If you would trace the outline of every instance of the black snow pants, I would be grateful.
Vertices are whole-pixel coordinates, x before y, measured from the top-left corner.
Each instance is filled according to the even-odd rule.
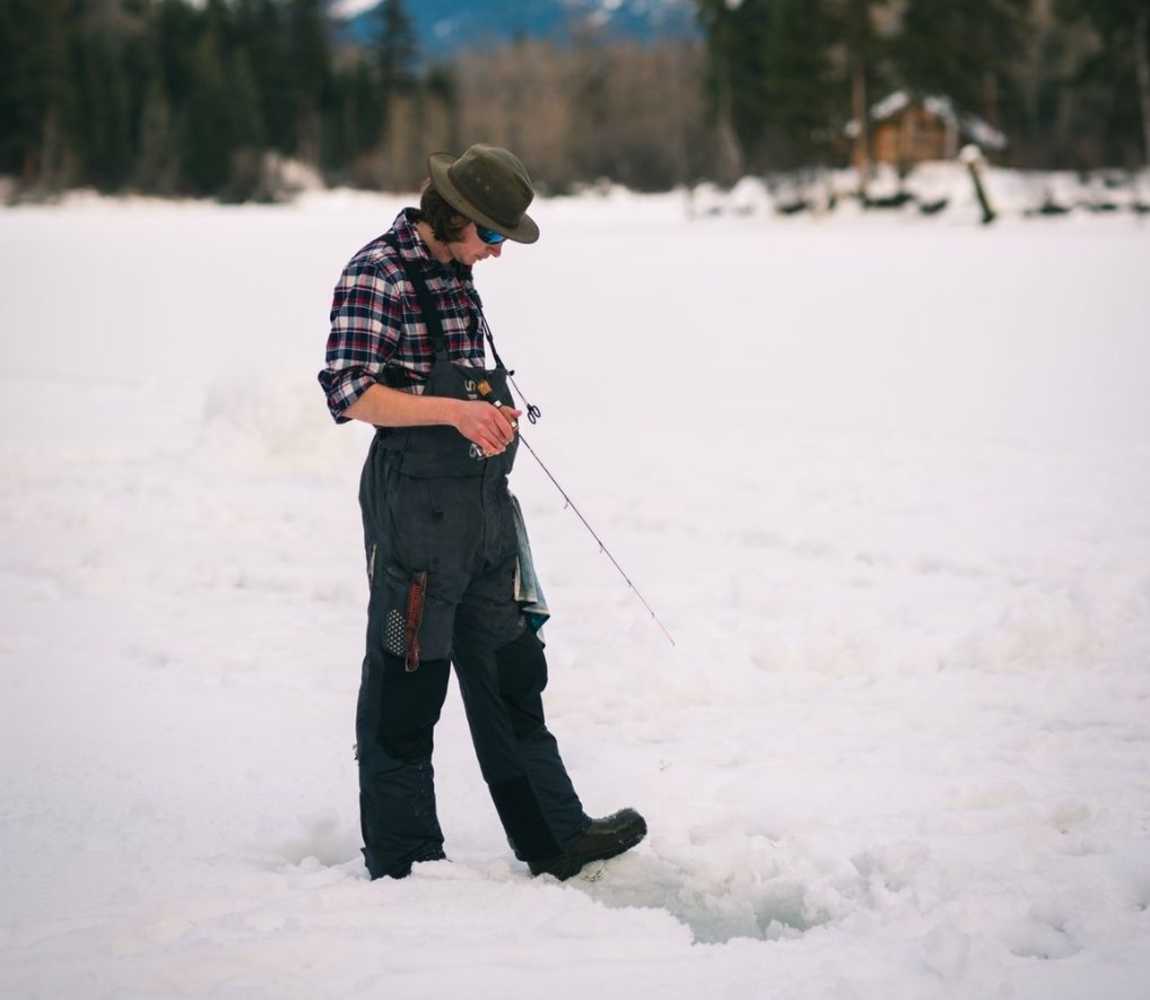
[[[402,455],[382,447],[377,437],[365,466],[360,490],[371,591],[367,637],[356,723],[364,858],[372,877],[406,875],[413,862],[443,857],[443,835],[437,819],[432,767],[433,731],[445,699],[450,661],[454,665],[481,770],[514,853],[524,862],[557,856],[589,823],[560,757],[556,740],[546,727],[541,695],[548,678],[542,642],[527,625],[513,597],[516,541],[506,477],[493,462],[494,475],[424,478],[404,475]],[[427,572],[420,635],[420,661],[412,670],[406,642],[413,570]]]

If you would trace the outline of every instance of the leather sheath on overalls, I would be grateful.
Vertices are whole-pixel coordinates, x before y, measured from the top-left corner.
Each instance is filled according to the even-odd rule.
[[[443,857],[443,837],[436,815],[432,764],[433,732],[446,692],[449,664],[454,663],[477,756],[503,826],[517,856],[525,861],[554,857],[589,824],[545,723],[541,695],[548,676],[542,643],[526,622],[513,594],[518,546],[509,479],[517,444],[488,459],[452,426],[378,429],[364,467],[360,488],[370,592],[366,653],[357,710],[357,746],[364,853],[372,877],[406,875],[413,862]],[[441,320],[419,260],[405,260],[396,243],[389,240],[412,288],[415,301],[403,305],[425,323],[435,358],[423,394],[511,404],[507,371],[497,357],[494,370],[456,365],[450,360]],[[402,387],[404,369],[385,369],[385,382]],[[473,295],[472,333],[478,335],[481,306]]]

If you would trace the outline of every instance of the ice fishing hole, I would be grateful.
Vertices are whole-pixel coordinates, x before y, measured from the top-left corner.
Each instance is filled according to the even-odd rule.
[[[808,887],[798,880],[781,877],[752,884],[731,884],[730,879],[711,883],[657,858],[636,856],[603,867],[593,868],[569,883],[595,900],[611,908],[654,908],[663,910],[688,927],[696,944],[718,944],[737,938],[779,941],[798,938],[811,929],[829,922],[833,916],[812,900]]]

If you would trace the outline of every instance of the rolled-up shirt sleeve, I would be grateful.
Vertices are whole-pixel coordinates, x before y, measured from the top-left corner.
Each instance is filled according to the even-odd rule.
[[[372,385],[398,346],[403,324],[402,304],[396,284],[383,275],[375,262],[353,262],[344,271],[335,288],[330,316],[331,326],[326,348],[326,364],[317,377],[326,394],[329,411],[337,423],[349,422],[344,412]]]

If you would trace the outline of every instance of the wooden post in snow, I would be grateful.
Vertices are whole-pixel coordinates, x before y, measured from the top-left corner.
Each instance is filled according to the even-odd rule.
[[[982,225],[988,225],[996,219],[996,213],[991,205],[982,181],[981,169],[985,162],[980,149],[975,145],[971,144],[964,147],[960,153],[960,158],[967,167],[982,211]]]

